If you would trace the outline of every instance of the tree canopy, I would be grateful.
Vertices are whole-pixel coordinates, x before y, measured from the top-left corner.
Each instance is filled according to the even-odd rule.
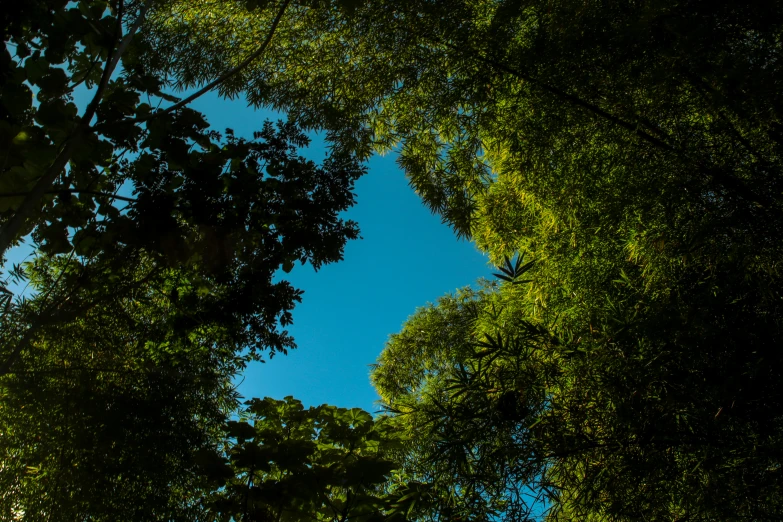
[[[357,225],[338,216],[354,203],[353,184],[364,171],[351,153],[333,153],[320,166],[298,154],[310,141],[294,123],[264,123],[251,140],[210,129],[203,116],[165,91],[167,78],[133,70],[134,57],[146,51],[137,42],[153,2],[26,1],[3,13],[4,48],[0,54],[2,89],[0,131],[0,257],[15,246],[31,250],[28,263],[4,267],[0,352],[2,519],[51,520],[183,519],[197,516],[204,505],[200,498],[210,492],[197,467],[196,456],[225,438],[221,428],[238,405],[232,381],[248,362],[295,347],[285,328],[302,293],[276,274],[290,271],[296,261],[317,267],[340,260],[346,241],[358,237]],[[77,89],[91,101],[79,108],[73,98]]]
[[[388,343],[373,373],[373,380],[394,420],[416,440],[403,468],[443,496],[426,515],[450,513],[499,520],[523,520],[546,513],[549,520],[734,519],[770,520],[780,512],[778,464],[782,420],[778,412],[780,363],[775,352],[780,327],[739,306],[708,322],[702,317],[685,322],[677,311],[653,314],[629,298],[607,302],[601,314],[580,329],[549,324],[532,316],[526,285],[488,284],[478,290],[467,289],[417,312]],[[706,316],[715,309],[703,305],[699,312]],[[626,293],[623,283],[616,282],[617,294]]]
[[[213,477],[227,481],[207,502],[219,520],[338,521],[373,521],[386,520],[385,515],[389,503],[384,486],[397,465],[394,457],[400,446],[400,436],[384,418],[374,420],[370,414],[358,408],[348,409],[325,405],[305,409],[299,401],[287,396],[283,401],[267,398],[248,401],[239,421],[230,421],[226,427],[228,438],[222,449],[224,461],[211,459]]]
[[[22,3],[3,14],[2,94],[0,206],[0,254],[29,234],[38,252],[34,262],[10,273],[35,287],[33,298],[4,299],[2,379],[7,423],[4,451],[32,471],[20,482],[20,466],[0,478],[10,489],[6,512],[43,513],[45,476],[71,477],[62,455],[49,476],[37,467],[59,442],[32,442],[47,424],[21,407],[62,412],[58,426],[91,427],[101,416],[84,410],[78,423],[64,404],[110,392],[136,404],[171,395],[172,382],[190,391],[144,410],[153,420],[172,413],[200,421],[174,434],[157,434],[142,416],[125,419],[127,443],[117,457],[138,472],[140,496],[156,490],[155,514],[182,490],[192,491],[178,507],[249,520],[267,515],[347,519],[348,496],[367,499],[361,516],[419,520],[646,520],[773,520],[780,517],[783,379],[780,263],[783,225],[781,193],[783,7],[774,2],[680,1],[353,0],[65,2]],[[232,406],[229,378],[264,349],[283,352],[293,345],[283,328],[299,293],[286,283],[271,283],[274,272],[299,260],[317,266],[340,259],[343,246],[358,230],[337,215],[353,203],[352,182],[363,172],[356,162],[376,152],[394,152],[414,191],[461,236],[471,238],[500,267],[499,282],[485,282],[419,310],[388,343],[371,375],[390,417],[379,424],[409,441],[395,452],[372,454],[375,472],[351,483],[356,454],[327,429],[353,415],[368,437],[377,426],[363,414],[324,408],[304,411],[294,400],[251,402],[255,423],[232,424],[222,447],[216,430]],[[291,123],[264,127],[253,141],[215,133],[187,102],[207,89],[287,112]],[[144,432],[188,451],[159,489],[143,481],[153,464],[135,448]],[[326,488],[271,501],[259,487],[303,483],[334,463]],[[320,167],[296,156],[308,129],[325,130],[333,155]],[[209,478],[183,478],[208,447],[226,481],[208,497]],[[291,425],[298,427],[299,460],[289,466],[270,457]],[[79,499],[79,488],[49,506],[100,506],[100,518],[122,505]],[[78,85],[92,88],[92,101],[82,111],[70,99]],[[164,91],[170,87],[193,91],[183,101]],[[258,470],[244,457],[264,454]],[[203,393],[215,399],[211,406],[192,399]],[[179,375],[159,385],[156,375]]]

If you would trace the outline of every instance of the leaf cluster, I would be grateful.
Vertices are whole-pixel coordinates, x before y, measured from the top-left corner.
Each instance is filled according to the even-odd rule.
[[[0,339],[0,368],[2,452],[0,518],[118,520],[197,519],[205,513],[202,501],[210,486],[197,469],[197,457],[224,437],[219,428],[238,404],[231,380],[252,360],[296,347],[284,327],[292,322],[291,311],[302,293],[276,274],[290,272],[297,262],[318,267],[341,259],[345,241],[359,237],[356,224],[339,216],[354,203],[353,184],[364,171],[352,154],[334,152],[319,165],[298,155],[310,142],[295,123],[265,123],[252,139],[237,138],[230,129],[223,135],[211,129],[203,116],[166,92],[169,80],[143,64],[152,51],[141,39],[151,16],[164,2],[82,0],[77,2],[25,1],[2,13],[4,42],[0,60],[0,257],[16,246],[33,250],[24,265],[9,268],[4,279]],[[15,297],[6,286],[13,281],[23,292]],[[89,98],[85,107],[76,105],[77,94]]]
[[[275,520],[280,521],[319,520],[330,521],[359,520],[364,521],[385,520],[384,486],[396,465],[393,455],[400,446],[400,437],[383,418],[373,419],[370,414],[357,408],[348,409],[325,405],[305,409],[299,401],[287,396],[283,401],[267,398],[248,401],[240,419],[226,424],[227,442],[221,451],[222,457],[213,454],[204,462],[211,462],[212,476],[222,487],[207,502],[218,520]]]

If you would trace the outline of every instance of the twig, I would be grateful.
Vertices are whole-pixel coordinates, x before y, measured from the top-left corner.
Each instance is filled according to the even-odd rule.
[[[43,192],[46,194],[58,194],[62,193],[81,194],[87,194],[100,196],[104,196],[115,199],[128,202],[136,202],[136,199],[117,195],[113,193],[81,189],[53,189]],[[0,198],[25,196],[30,194],[30,192],[10,192],[6,193],[0,193]]]
[[[259,48],[248,56],[241,62],[196,92],[173,105],[162,110],[143,117],[124,120],[123,123],[138,123],[147,121],[168,113],[173,112],[185,106],[235,75],[244,69],[265,52],[272,39],[281,20],[291,0],[285,0],[274,19],[269,31],[264,41]]]

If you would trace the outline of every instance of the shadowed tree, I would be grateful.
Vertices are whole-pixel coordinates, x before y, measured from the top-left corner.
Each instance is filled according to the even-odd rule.
[[[250,141],[210,130],[203,116],[165,92],[166,78],[131,68],[145,51],[136,41],[156,3],[84,1],[25,2],[3,13],[4,48],[0,54],[0,157],[0,254],[24,240],[33,253],[23,266],[5,266],[6,280],[28,290],[15,297],[4,287],[0,349],[2,518],[33,520],[179,519],[199,516],[204,485],[193,462],[194,454],[224,437],[220,427],[237,405],[231,381],[250,361],[295,347],[285,328],[302,293],[274,274],[290,271],[297,261],[317,268],[341,259],[345,241],[358,237],[357,225],[338,216],[354,203],[353,182],[364,172],[350,153],[332,153],[320,166],[297,155],[309,142],[295,124],[265,124]],[[91,100],[85,108],[73,102],[75,89],[85,89]]]

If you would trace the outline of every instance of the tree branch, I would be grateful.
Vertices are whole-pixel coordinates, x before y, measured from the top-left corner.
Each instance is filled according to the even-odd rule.
[[[638,125],[627,121],[577,96],[568,93],[536,78],[518,69],[497,61],[484,55],[477,51],[465,46],[459,47],[453,44],[433,39],[436,43],[458,52],[466,54],[471,58],[487,64],[501,71],[515,76],[540,88],[545,91],[584,109],[633,133],[657,147],[670,152],[676,152],[676,149],[664,141],[641,130]]]
[[[173,112],[187,105],[243,70],[266,51],[287,8],[292,0],[285,0],[276,15],[265,39],[259,48],[252,53],[236,66],[227,71],[211,82],[196,92],[173,105],[162,110],[140,118],[135,118],[123,121],[123,123],[138,123],[147,121],[168,113]]]
[[[127,33],[122,39],[112,57],[105,68],[98,88],[95,95],[91,101],[81,119],[82,124],[88,126],[98,107],[101,101],[106,88],[122,56],[130,44],[135,34],[139,29],[145,17],[149,7],[145,4],[141,9],[137,18]]]
[[[643,140],[661,150],[679,156],[694,167],[726,189],[733,191],[743,198],[764,208],[770,208],[774,203],[771,198],[757,193],[750,188],[740,179],[730,173],[711,168],[699,161],[691,159],[682,149],[678,149],[666,142],[644,131],[639,125],[625,120],[578,96],[571,94],[538,79],[518,69],[492,59],[466,46],[459,47],[432,37],[426,37],[437,44],[442,45],[463,55],[489,65],[501,71],[521,79],[557,97],[583,109],[634,134]]]
[[[62,149],[44,175],[40,178],[13,215],[0,231],[0,257],[6,252],[11,245],[18,237],[30,216],[40,204],[42,198],[69,162],[76,147],[81,141],[83,135],[90,127],[90,122],[97,109],[107,85],[122,55],[126,50],[134,35],[139,29],[149,7],[143,6],[138,17],[113,54],[112,59],[108,61],[103,73],[101,81],[96,93],[73,132],[66,141]]]
[[[105,302],[119,295],[126,295],[127,290],[138,288],[149,281],[160,271],[160,267],[154,267],[148,274],[139,280],[119,288],[110,294],[102,296],[95,300],[61,313],[56,313],[57,303],[53,302],[38,315],[39,319],[31,327],[27,329],[22,337],[0,366],[0,377],[10,373],[12,366],[18,359],[22,351],[28,347],[38,333],[46,327],[69,321]],[[79,288],[77,284],[71,293]]]
[[[43,192],[46,194],[59,194],[63,193],[80,194],[86,194],[109,197],[110,198],[128,202],[136,202],[138,199],[116,195],[112,193],[91,190],[71,189],[53,189]],[[0,198],[26,196],[30,194],[30,192],[10,192],[6,193],[0,193]]]

